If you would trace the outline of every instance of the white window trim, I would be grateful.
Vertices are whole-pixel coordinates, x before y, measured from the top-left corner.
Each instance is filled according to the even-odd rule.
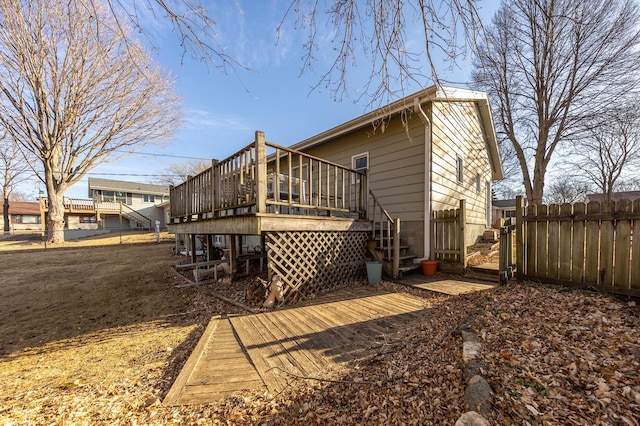
[[[370,163],[369,158],[369,153],[368,151],[357,154],[351,156],[351,166],[352,170],[356,170],[356,160],[365,157],[367,162],[366,168],[359,170],[369,170]],[[356,179],[356,176],[352,176],[351,182],[352,184],[359,183],[359,179]]]

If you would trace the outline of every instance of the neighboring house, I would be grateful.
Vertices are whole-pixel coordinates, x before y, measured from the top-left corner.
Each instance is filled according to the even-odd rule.
[[[516,199],[506,199],[504,200],[494,200],[492,203],[492,224],[493,228],[500,228],[503,219],[511,218],[515,218],[516,212]],[[523,200],[525,208],[528,205],[526,197]]]
[[[88,178],[88,195],[100,205],[107,205],[113,203],[121,203],[123,215],[128,221],[129,227],[134,228],[139,227],[148,228],[148,220],[155,227],[155,221],[160,221],[161,228],[166,226],[166,214],[169,198],[169,190],[168,186],[98,178]],[[120,228],[120,216],[117,212],[111,213],[101,208],[99,219],[101,229],[115,229]]]
[[[191,234],[260,235],[267,239],[270,272],[279,274],[295,297],[306,297],[305,286],[316,286],[319,280],[348,279],[356,264],[366,256],[366,241],[380,226],[384,235],[399,233],[400,238],[381,245],[393,276],[400,275],[398,259],[404,253],[415,262],[432,256],[432,212],[459,207],[461,199],[466,201],[465,245],[473,244],[491,225],[491,182],[504,177],[488,99],[485,93],[461,89],[434,87],[421,91],[371,113],[362,116],[287,148],[264,141],[264,134],[257,131],[254,143],[172,190],[170,232]]]
[[[619,201],[624,199],[633,200],[640,199],[640,191],[624,191],[622,192],[615,192],[611,195],[613,195],[613,201]],[[605,194],[599,193],[595,193],[593,194],[587,194],[585,202],[587,203],[591,201],[604,201],[606,198]]]
[[[76,230],[115,229],[154,229],[157,220],[163,229],[166,225],[169,196],[169,188],[166,186],[97,178],[89,178],[88,192],[90,199],[84,199],[64,198],[65,212],[65,229]],[[40,210],[43,218],[49,209],[47,199],[43,197],[40,204]]]
[[[32,231],[41,231],[42,227],[40,211],[40,207],[38,202],[31,202],[9,201],[9,219],[11,232],[16,231],[21,231],[25,230]],[[0,214],[0,230],[4,229],[4,218],[2,214]],[[0,200],[0,212],[3,212],[4,202]]]

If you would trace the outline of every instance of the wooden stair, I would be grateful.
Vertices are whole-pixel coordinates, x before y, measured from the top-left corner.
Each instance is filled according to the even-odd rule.
[[[466,274],[465,272],[465,277],[477,280],[485,281],[495,283],[499,283],[499,268],[498,264],[482,264],[475,266],[468,266]]]
[[[392,255],[393,251],[387,244],[379,245],[380,241],[386,242],[385,238],[380,238],[380,233],[386,236],[387,229],[380,230],[380,227],[374,224],[375,229],[374,234],[373,244],[376,244],[372,248],[376,251],[377,255],[374,256],[377,260],[383,262],[383,269],[388,275],[392,277],[393,263],[393,259]],[[419,263],[414,263],[414,261],[418,256],[410,252],[411,247],[407,245],[403,245],[401,239],[399,248],[400,250],[398,274],[398,279],[401,279],[404,274],[417,270],[421,267]],[[393,237],[391,237],[390,242],[393,243]]]

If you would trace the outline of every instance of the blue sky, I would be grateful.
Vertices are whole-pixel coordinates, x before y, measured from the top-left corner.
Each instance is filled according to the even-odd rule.
[[[149,35],[156,48],[154,52],[157,61],[172,72],[176,78],[176,90],[182,98],[185,122],[172,141],[164,146],[146,146],[139,151],[155,155],[135,154],[123,159],[101,165],[68,191],[67,197],[87,198],[87,178],[91,176],[122,180],[153,183],[172,163],[187,161],[186,157],[210,159],[223,159],[252,142],[255,130],[263,130],[268,141],[286,146],[293,144],[365,113],[371,109],[367,96],[356,102],[345,99],[337,103],[327,90],[310,91],[321,76],[312,72],[301,74],[304,32],[295,32],[291,20],[277,40],[275,28],[282,19],[284,0],[269,2],[246,0],[237,0],[233,2],[220,2],[212,12],[219,38],[218,42],[240,61],[250,67],[252,71],[240,71],[239,76],[225,75],[201,62],[187,56],[183,58],[178,42],[170,27],[161,21],[148,19]],[[370,64],[366,57],[362,57],[347,79],[355,92],[364,85],[370,73]],[[438,70],[441,78],[460,83],[468,81],[470,68],[468,60],[459,62],[459,68],[448,70],[449,64],[442,63],[442,70]],[[484,0],[480,4],[483,18],[488,20],[497,7],[497,2]],[[326,71],[328,57],[322,49],[318,53],[319,62],[315,66],[318,71]],[[37,185],[24,188],[22,192],[37,194]],[[409,94],[423,88],[418,83],[404,93]],[[321,35],[327,39],[331,29],[326,27]],[[423,87],[432,84],[425,79]]]

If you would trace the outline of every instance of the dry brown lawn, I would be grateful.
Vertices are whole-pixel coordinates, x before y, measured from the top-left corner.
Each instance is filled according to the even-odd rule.
[[[336,371],[333,382],[292,378],[291,385],[279,396],[249,390],[209,405],[172,407],[160,404],[212,315],[238,312],[239,308],[225,304],[194,287],[177,288],[178,279],[168,268],[178,260],[171,253],[170,236],[157,245],[153,234],[129,234],[115,235],[66,243],[60,248],[45,248],[37,238],[24,243],[0,239],[0,425],[279,424],[452,424],[465,411],[459,324],[468,317],[486,345],[481,355],[484,374],[494,390],[491,424],[513,424],[640,425],[640,312],[635,302],[579,291],[570,291],[531,284],[502,287],[490,292],[452,296],[411,289],[412,293],[428,298],[430,307],[405,329],[380,339],[377,354],[344,371]],[[379,287],[406,292],[402,286],[382,282]]]
[[[202,331],[202,327],[217,308],[214,300],[203,301],[203,295],[192,289],[177,289],[169,268],[176,260],[171,253],[170,239],[164,234],[162,244],[148,243],[155,240],[155,234],[125,234],[121,245],[119,235],[68,242],[59,247],[46,249],[40,241],[1,241],[2,277],[0,286],[0,424],[83,424],[125,422],[130,413],[156,403],[162,397]]]

